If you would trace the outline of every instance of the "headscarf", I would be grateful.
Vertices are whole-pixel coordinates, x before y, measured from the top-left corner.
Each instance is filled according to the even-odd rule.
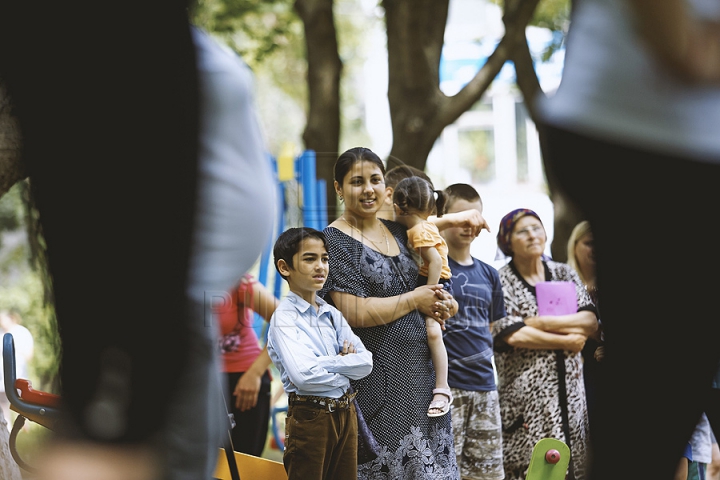
[[[505,255],[509,257],[513,256],[511,248],[511,236],[517,222],[524,216],[532,216],[538,219],[542,226],[542,222],[537,213],[529,209],[521,208],[512,211],[505,215],[500,222],[500,224],[497,236],[497,244],[500,251]]]

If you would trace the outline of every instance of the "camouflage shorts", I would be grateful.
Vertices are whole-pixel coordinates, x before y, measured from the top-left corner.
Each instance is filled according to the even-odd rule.
[[[462,480],[502,480],[505,476],[503,467],[502,432],[498,391],[469,391],[452,388],[454,399],[451,412],[456,457]]]

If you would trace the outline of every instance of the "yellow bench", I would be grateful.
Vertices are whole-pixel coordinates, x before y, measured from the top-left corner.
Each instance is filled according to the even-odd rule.
[[[287,475],[283,463],[234,451],[235,460],[238,468],[238,472],[241,480],[287,480]],[[220,480],[232,480],[225,450],[221,448],[219,451],[218,461],[214,475],[214,478]]]

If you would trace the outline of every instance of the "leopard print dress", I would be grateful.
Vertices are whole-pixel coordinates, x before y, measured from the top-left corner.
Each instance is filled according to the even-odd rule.
[[[504,337],[524,326],[524,318],[538,315],[535,288],[526,282],[511,262],[499,270],[504,296],[507,317],[492,324],[503,429],[504,466],[507,480],[525,480],[534,444],[541,439],[549,437],[563,440],[571,449],[571,461],[567,479],[583,480],[587,478],[588,420],[581,354],[567,351],[531,349],[511,347],[503,341]],[[551,261],[544,262],[547,280],[575,282],[579,310],[596,310],[578,275],[568,264]]]

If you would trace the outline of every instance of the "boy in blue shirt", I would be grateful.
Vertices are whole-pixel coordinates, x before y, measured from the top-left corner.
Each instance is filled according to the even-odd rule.
[[[357,479],[357,443],[358,439],[357,416],[353,402],[354,393],[349,393],[350,379],[357,380],[369,374],[372,368],[372,355],[354,333],[340,311],[316,295],[324,284],[329,272],[328,257],[325,234],[313,228],[290,228],[279,236],[273,249],[275,268],[288,283],[290,291],[280,303],[271,318],[267,343],[269,356],[279,371],[283,387],[288,396],[285,448],[283,461],[289,480],[330,479]]]
[[[448,357],[448,382],[453,395],[452,421],[456,459],[463,480],[501,480],[505,477],[503,465],[502,432],[499,399],[492,360],[493,346],[490,324],[506,316],[502,288],[497,269],[471,256],[470,247],[476,236],[467,228],[448,228],[441,232],[448,246],[448,261],[452,274],[452,294],[459,305],[458,313],[446,321],[443,335]],[[483,207],[480,195],[472,186],[465,184],[453,184],[444,190],[448,198],[446,212],[451,213],[474,209],[482,214]]]

